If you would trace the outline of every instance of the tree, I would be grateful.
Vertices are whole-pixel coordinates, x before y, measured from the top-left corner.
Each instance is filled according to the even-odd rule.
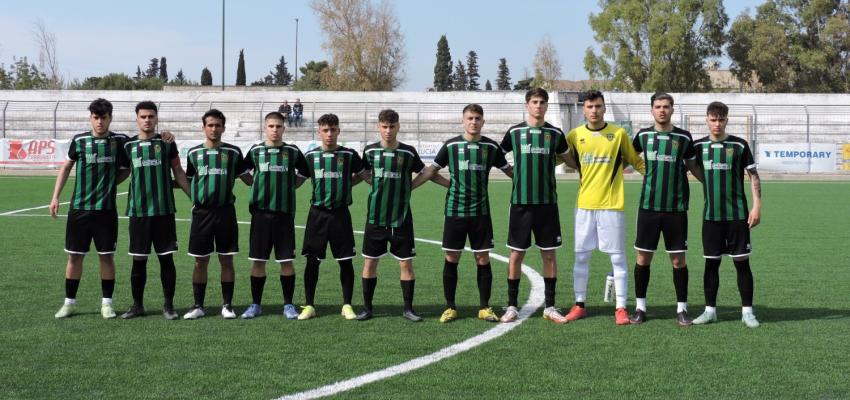
[[[498,67],[497,72],[497,77],[496,82],[498,90],[511,90],[510,74],[509,69],[506,63],[506,58],[500,58]]]
[[[466,73],[468,78],[468,90],[480,90],[480,86],[478,82],[478,78],[480,77],[478,70],[478,54],[474,51],[470,51],[467,56],[467,69]]]
[[[159,72],[158,76],[162,81],[167,83],[168,81],[168,75],[167,71],[166,56],[165,58],[164,56],[160,58],[159,67]]]
[[[48,81],[47,85],[49,89],[61,89],[63,84],[57,56],[56,43],[56,38],[54,34],[48,30],[46,23],[41,18],[33,24],[33,29],[32,33],[39,48],[39,68],[44,71]]]
[[[49,81],[47,77],[43,72],[39,71],[36,65],[29,63],[26,57],[19,59],[13,58],[14,63],[10,66],[11,86],[17,90],[44,89],[48,87]]]
[[[178,86],[182,86],[187,84],[187,81],[183,72],[182,69],[179,69],[177,74],[175,77],[171,82],[172,85]]]
[[[133,80],[138,81],[142,79],[143,77],[140,67],[140,66],[137,65],[137,70],[134,78],[133,79]]]
[[[205,67],[202,71],[201,76],[201,85],[204,86],[211,86],[213,83],[213,78],[211,72],[208,68]]]
[[[746,13],[739,16],[731,26],[727,51],[732,62],[730,69],[739,81],[754,87],[757,81],[766,92],[830,92],[837,93],[850,91],[850,8],[844,1],[769,0],[757,8],[755,19]]]
[[[13,85],[12,78],[9,72],[7,72],[4,64],[0,64],[0,90],[8,90],[13,89]]]
[[[607,88],[628,91],[666,91],[681,92],[709,90],[711,86],[705,65],[709,59],[720,57],[725,38],[724,30],[728,22],[722,0],[599,0],[602,12],[590,15],[589,22],[595,33],[594,38],[600,49],[599,55],[590,46],[585,52],[584,67],[592,79],[605,80]]]
[[[485,90],[488,91],[492,91],[493,89],[490,80],[488,79],[485,84]]]
[[[456,91],[464,91],[468,89],[468,76],[463,63],[459,59],[455,65],[455,72],[453,76],[452,88]]]
[[[538,44],[534,62],[534,67],[535,75],[531,85],[535,87],[540,87],[549,90],[557,89],[557,83],[560,79],[561,75],[561,67],[559,58],[556,48],[547,34]]]
[[[158,77],[160,72],[159,59],[157,58],[152,58],[150,61],[148,66],[142,78],[151,78]]]
[[[534,79],[535,78],[525,78],[527,79],[520,80],[514,85],[513,90],[524,91],[526,91],[532,88],[532,83]]]
[[[391,4],[385,0],[375,4],[370,0],[312,0],[310,4],[318,20],[333,22],[320,24],[325,36],[323,47],[330,53],[332,74],[327,76],[330,89],[344,90],[391,91],[403,82],[403,66],[405,61],[404,40],[399,21]]]
[[[293,90],[326,90],[327,88],[325,82],[331,72],[327,61],[310,61],[304,66],[299,68],[302,74],[301,79],[293,85]]]
[[[287,63],[284,56],[281,56],[279,61],[275,68],[270,73],[272,80],[272,85],[283,86],[288,86],[292,83],[293,78],[292,74],[288,72]]]
[[[452,63],[450,51],[447,39],[445,35],[442,35],[437,44],[436,63],[434,69],[434,90],[439,91],[447,91],[452,89],[452,81],[451,77],[452,73]]]
[[[237,67],[236,79],[235,86],[245,86],[246,84],[245,59],[244,61],[244,49],[240,49]]]

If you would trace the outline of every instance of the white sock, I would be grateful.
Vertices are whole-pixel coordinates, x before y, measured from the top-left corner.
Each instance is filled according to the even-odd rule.
[[[77,300],[69,298],[65,298],[65,300],[64,304],[69,305],[75,305]]]
[[[628,274],[626,257],[624,253],[612,253],[609,254],[614,273],[614,277],[616,297],[616,308],[625,308],[627,304],[628,288]]]
[[[102,305],[112,305],[112,298],[102,298]]]
[[[683,312],[687,311],[687,302],[677,302],[677,314]]]
[[[636,298],[636,308],[645,312],[647,308],[646,303],[646,298]]]
[[[708,306],[705,307],[705,312],[716,314],[716,307]]]
[[[573,280],[574,291],[576,302],[584,302],[586,298],[586,294],[588,281],[589,263],[592,252],[575,252],[575,261],[573,273],[574,273]]]
[[[753,309],[750,305],[750,307],[742,307],[742,314],[751,314],[753,313]]]

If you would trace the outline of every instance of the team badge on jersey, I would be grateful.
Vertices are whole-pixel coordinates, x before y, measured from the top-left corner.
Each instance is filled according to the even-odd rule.
[[[544,136],[544,141],[548,142],[549,141],[551,140],[551,135],[550,133],[546,133]]]
[[[344,161],[345,161],[342,157],[338,157],[336,161],[338,167],[342,167],[344,165]]]
[[[228,154],[224,153],[223,152],[221,156],[222,162],[227,162],[229,157],[228,158]]]
[[[398,155],[396,158],[396,163],[399,168],[401,168],[404,162],[404,157],[402,154],[398,154]]]
[[[110,146],[113,151],[116,149],[117,145],[118,144],[114,141],[111,141]]]
[[[160,153],[161,149],[161,148],[160,144],[156,144],[154,147],[155,153]]]
[[[672,149],[677,150],[679,146],[679,142],[677,141],[672,141]]]
[[[728,157],[732,157],[734,154],[734,148],[727,148],[726,151],[726,156]]]
[[[487,151],[488,151],[486,147],[485,147],[481,149],[481,152],[482,158],[487,158]]]
[[[607,140],[612,141],[613,141],[614,138],[614,134],[609,133],[605,135]]]

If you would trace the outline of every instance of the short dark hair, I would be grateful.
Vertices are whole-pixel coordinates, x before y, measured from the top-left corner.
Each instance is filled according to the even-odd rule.
[[[589,90],[583,93],[582,92],[583,101],[602,99],[603,105],[605,102],[604,96],[602,92],[598,90]]]
[[[483,107],[478,104],[472,103],[464,107],[462,112],[464,115],[467,111],[478,114],[482,116],[484,115]]]
[[[206,125],[206,119],[209,117],[213,117],[213,118],[221,120],[222,125],[225,125],[226,121],[226,119],[224,115],[220,110],[216,109],[211,109],[209,110],[203,114],[202,119],[202,124]]]
[[[113,107],[111,103],[107,100],[102,98],[98,98],[91,102],[88,108],[91,114],[102,117],[105,116],[112,116]]]
[[[399,119],[399,114],[395,111],[391,109],[385,109],[380,112],[378,116],[378,121],[380,122],[392,124],[398,123]]]
[[[706,115],[709,116],[713,115],[726,118],[729,110],[727,105],[718,101],[714,101],[716,102],[712,102],[707,106]]]
[[[339,119],[337,115],[330,113],[329,114],[325,114],[319,117],[316,123],[320,126],[334,126],[339,127]]]
[[[285,118],[283,114],[279,112],[275,111],[273,111],[265,115],[264,120],[274,119],[278,119],[285,122]]]
[[[670,94],[663,92],[655,92],[651,97],[651,106],[654,106],[654,102],[658,100],[667,100],[669,101],[671,106],[674,105],[674,101],[672,96]]]
[[[541,97],[544,101],[548,103],[549,98],[548,96],[548,92],[542,88],[538,87],[534,87],[527,91],[525,98],[526,103],[530,101],[532,97]]]
[[[142,101],[137,104],[135,108],[135,112],[138,116],[139,111],[142,110],[150,110],[154,111],[155,114],[158,114],[158,109],[155,103],[151,101]]]

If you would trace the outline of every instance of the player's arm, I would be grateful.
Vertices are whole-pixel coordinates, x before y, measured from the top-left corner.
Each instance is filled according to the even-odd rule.
[[[116,175],[116,184],[120,184],[128,178],[130,174],[130,169],[128,168],[122,168],[120,169],[119,169]]]
[[[68,159],[65,162],[60,169],[55,182],[52,198],[49,207],[50,215],[55,218],[57,217],[59,208],[59,198],[64,187],[68,179],[70,172],[76,161]]]
[[[684,161],[687,169],[700,183],[704,182],[704,173],[696,159],[689,159]]]
[[[371,170],[367,169],[365,169],[360,172],[356,174],[359,179],[355,182],[356,181],[352,180],[352,185],[353,185],[362,181],[363,182],[371,186],[372,181],[372,177]]]
[[[751,184],[751,190],[753,198],[753,206],[748,217],[748,224],[751,229],[757,226],[760,222],[761,196],[762,193],[760,177],[754,165],[752,168],[747,169]]]
[[[633,146],[633,144],[628,141],[628,136],[624,130],[622,130],[621,150],[624,156],[625,161],[633,167],[637,171],[642,175],[645,175],[646,171],[645,162],[643,158],[638,154]]]
[[[253,183],[253,176],[250,172],[246,172],[240,175],[239,176],[240,180],[242,180],[246,185],[251,186]]]
[[[303,185],[303,184],[307,179],[305,176],[297,175],[295,179],[295,187],[296,189]]]
[[[170,162],[175,184],[182,189],[187,196],[190,196],[190,190],[186,174],[181,165],[180,158],[178,157],[173,157]]]
[[[159,133],[164,143],[170,144],[175,142],[175,136],[172,132],[168,131],[163,131]]]
[[[432,179],[436,173],[437,169],[432,165],[422,169],[416,176],[413,180],[411,184],[411,189],[415,189],[417,188],[426,182]]]

